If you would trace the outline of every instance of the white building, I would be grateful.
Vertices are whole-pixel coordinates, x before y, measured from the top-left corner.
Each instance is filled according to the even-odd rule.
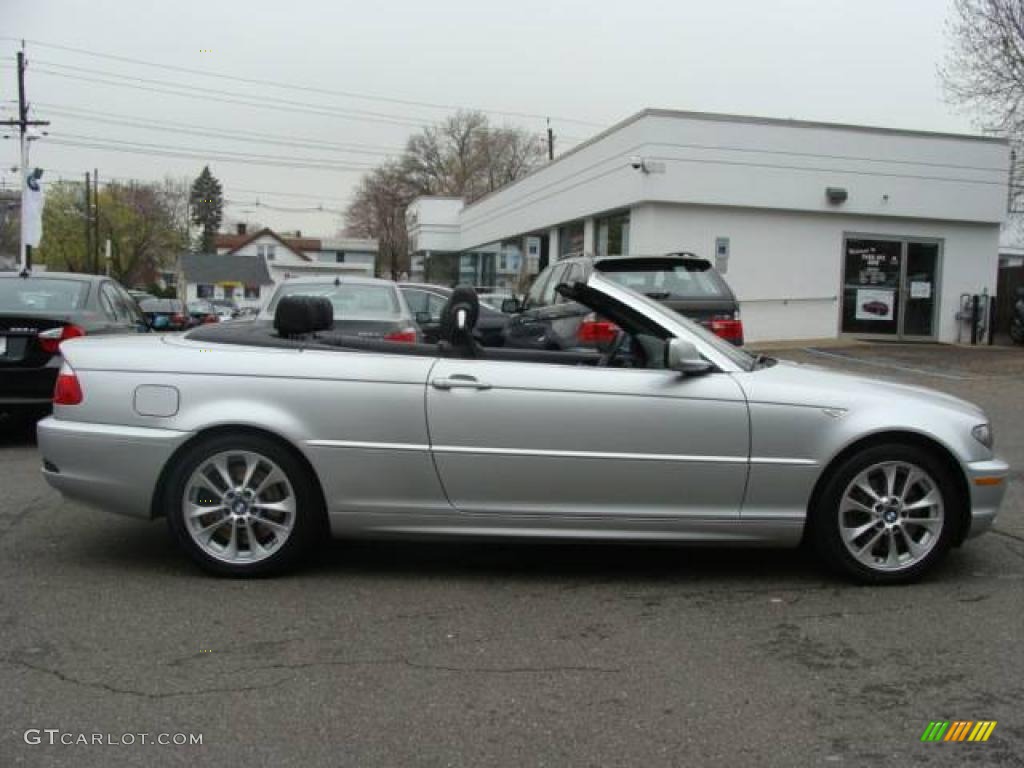
[[[290,276],[302,274],[354,274],[373,277],[375,271],[378,247],[375,240],[348,238],[335,238],[327,239],[302,237],[301,233],[290,234],[279,234],[267,228],[251,233],[247,232],[244,224],[239,224],[236,234],[218,234],[215,239],[216,253],[254,256],[265,260],[275,283]]]
[[[1009,148],[1005,140],[987,137],[648,109],[618,124],[520,180],[467,206],[452,198],[419,198],[408,209],[414,278],[447,283],[458,281],[497,286],[500,253],[518,255],[524,275],[568,254],[654,254],[687,250],[714,260],[740,299],[747,340],[818,338],[849,334],[861,337],[956,340],[960,295],[996,291],[1000,225],[1007,207]]]
[[[374,276],[377,257],[377,241],[348,238],[303,238],[299,232],[294,235],[280,235],[267,228],[249,234],[242,223],[235,234],[218,234],[215,239],[216,254],[184,254],[179,259],[177,285],[179,297],[187,301],[202,299],[232,300],[239,307],[260,308],[271,295],[276,284],[290,278],[308,275],[349,275]]]

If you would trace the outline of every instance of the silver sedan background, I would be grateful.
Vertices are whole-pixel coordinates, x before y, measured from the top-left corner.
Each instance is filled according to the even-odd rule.
[[[622,342],[595,358],[554,353],[489,351],[409,344],[352,347],[327,335],[237,343],[187,336],[72,341],[63,345],[67,396],[37,428],[45,478],[65,496],[144,519],[166,516],[174,537],[199,564],[217,574],[257,574],[292,566],[328,530],[335,535],[557,537],[780,545],[810,542],[826,562],[855,579],[890,584],[918,578],[951,547],[990,528],[1005,490],[1007,466],[993,455],[992,431],[980,408],[944,394],[749,356],[653,301],[592,273],[585,282],[564,287],[566,294],[619,324]]]

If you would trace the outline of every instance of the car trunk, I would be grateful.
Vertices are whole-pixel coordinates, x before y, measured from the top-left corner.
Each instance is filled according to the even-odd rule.
[[[40,402],[42,393],[52,393],[59,367],[53,361],[55,356],[41,348],[38,332],[69,325],[55,319],[0,313],[0,401],[10,404],[19,402],[30,403]]]
[[[404,323],[398,318],[393,320],[341,319],[336,318],[332,329],[335,333],[366,338],[376,338],[383,339],[389,334],[403,331],[412,327],[412,323]]]
[[[15,366],[26,368],[40,368],[46,365],[53,355],[43,350],[37,334],[42,331],[71,324],[54,319],[4,313],[0,313],[0,367]]]

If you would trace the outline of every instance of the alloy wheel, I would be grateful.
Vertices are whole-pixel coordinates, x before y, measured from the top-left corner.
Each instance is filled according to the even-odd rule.
[[[857,561],[873,570],[890,572],[908,569],[926,557],[940,539],[944,524],[944,505],[941,490],[933,478],[923,469],[910,462],[895,461],[874,464],[855,476],[842,495],[838,515],[839,528],[842,540],[848,551]]]
[[[251,451],[224,451],[204,459],[188,479],[182,501],[182,514],[186,529],[193,540],[204,552],[220,561],[235,564],[254,563],[270,557],[284,545],[294,530],[297,504],[294,490],[286,474],[274,461],[259,453]]]

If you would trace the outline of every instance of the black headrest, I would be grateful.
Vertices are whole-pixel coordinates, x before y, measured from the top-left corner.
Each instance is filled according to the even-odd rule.
[[[332,328],[334,319],[333,306],[328,298],[320,296],[293,295],[282,297],[276,307],[274,318],[274,328],[280,336],[288,337],[318,332]]]
[[[475,290],[472,286],[460,285],[454,289],[441,313],[440,324],[440,338],[454,345],[465,345],[471,342],[479,314],[479,299]],[[458,328],[457,317],[460,310],[465,312],[465,320],[463,329]]]

